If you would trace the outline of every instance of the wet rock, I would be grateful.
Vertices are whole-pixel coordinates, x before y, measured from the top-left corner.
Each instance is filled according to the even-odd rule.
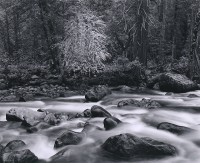
[[[10,142],[5,146],[4,151],[5,152],[9,152],[19,150],[21,148],[26,146],[26,144],[21,140],[14,140]]]
[[[111,92],[111,91],[107,86],[103,85],[100,85],[96,86],[92,88],[87,92],[86,91],[85,98],[88,102],[89,101],[95,102],[99,101],[104,97],[112,93]]]
[[[153,109],[161,107],[161,105],[157,102],[153,100],[149,99],[143,99],[140,101],[133,99],[129,99],[127,100],[123,100],[118,103],[118,107],[121,107],[129,105],[136,107],[146,108],[151,109]]]
[[[91,118],[91,110],[89,109],[84,110],[82,113],[77,113],[75,116],[75,118]]]
[[[38,112],[46,112],[46,110],[45,109],[41,109],[41,108],[36,111]]]
[[[28,134],[29,133],[33,133],[44,129],[48,129],[48,128],[52,127],[52,126],[45,122],[39,122],[38,124],[34,126],[27,129]]]
[[[199,89],[198,85],[191,80],[185,76],[180,74],[168,73],[163,73],[151,79],[148,85],[149,88],[153,88],[153,86],[157,83],[159,83],[159,87],[161,91],[171,92],[182,93],[192,91]]]
[[[91,107],[91,117],[111,117],[111,114],[103,108],[99,106],[95,105]]]
[[[22,121],[26,119],[27,117],[27,119],[38,120],[43,120],[45,116],[45,114],[43,113],[38,112],[31,110],[27,108],[12,108],[14,109],[10,109],[6,114],[6,117],[7,121]]]
[[[89,109],[85,109],[87,110],[84,110],[83,114],[85,118],[87,118],[91,117],[91,110]]]
[[[104,127],[106,130],[110,130],[114,128],[120,123],[121,123],[121,121],[115,117],[108,117],[110,118],[105,118],[104,121]]]
[[[57,119],[53,113],[49,113],[49,115],[48,113],[44,119],[45,122],[51,125],[56,125],[58,123]]]
[[[158,128],[156,129],[163,130],[170,132],[174,134],[180,135],[189,133],[195,130],[192,129],[187,127],[181,126],[176,125],[171,123],[163,122],[164,123],[160,123],[157,127]]]
[[[58,148],[69,145],[76,145],[80,143],[85,136],[85,134],[84,133],[80,133],[68,130],[68,131],[65,132],[60,136],[56,139],[54,146],[54,148]]]
[[[69,117],[68,113],[54,113],[55,116],[57,120],[57,123],[63,122],[69,120]]]
[[[107,139],[103,145],[102,144],[102,148],[106,151],[110,153],[116,157],[135,158],[157,158],[169,156],[173,156],[177,154],[177,151],[175,147],[171,145],[167,144],[154,140],[150,138],[140,138],[136,136],[129,134],[121,134],[119,135],[113,136]]]
[[[4,153],[2,156],[2,163],[35,163],[38,159],[30,150],[26,149],[26,150],[19,151],[15,151],[8,153]]]
[[[29,127],[30,127],[34,126],[40,122],[40,121],[29,118],[24,118],[24,120],[22,122],[22,126]]]
[[[86,123],[80,122],[77,124],[78,129],[79,128],[84,128],[85,124]]]
[[[71,113],[69,114],[68,115],[68,119],[66,120],[71,120],[75,118],[80,118],[82,116],[78,113]]]
[[[195,98],[200,97],[198,95],[194,94],[190,94],[186,97],[193,98]]]
[[[87,133],[97,131],[102,131],[103,129],[99,127],[89,123],[85,124],[85,125],[82,131],[83,132]]]

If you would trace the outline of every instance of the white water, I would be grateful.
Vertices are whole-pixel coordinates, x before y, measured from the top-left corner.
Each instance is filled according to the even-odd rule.
[[[179,150],[179,154],[175,157],[149,161],[143,161],[141,162],[154,163],[200,163],[200,148],[192,142],[200,140],[200,98],[188,98],[187,96],[192,93],[200,96],[200,91],[191,92],[183,94],[175,94],[171,96],[165,96],[163,92],[153,91],[155,95],[149,94],[128,94],[120,92],[116,92],[106,98],[106,100],[96,103],[85,103],[81,102],[85,98],[82,96],[76,96],[65,98],[61,98],[48,102],[37,101],[33,102],[19,103],[0,103],[0,121],[6,121],[5,112],[12,108],[27,107],[36,110],[40,108],[61,112],[73,112],[75,113],[84,111],[94,105],[101,105],[113,115],[125,123],[110,131],[99,131],[92,133],[79,145],[73,147],[78,157],[87,157],[91,157],[90,162],[92,163],[95,157],[91,151],[96,149],[97,146],[85,148],[86,145],[99,141],[104,142],[108,137],[122,133],[131,133],[143,137],[150,137],[156,140],[170,144],[174,146]],[[45,159],[47,160],[59,151],[53,148],[56,137],[67,129],[70,129],[74,131],[79,131],[83,130],[76,125],[81,122],[85,123],[88,119],[82,118],[66,122],[46,130],[33,134],[27,134],[25,130],[17,128],[18,129],[0,128],[0,142],[5,145],[5,144],[12,140],[19,139],[25,141],[31,151],[41,159]],[[117,104],[120,100],[128,98],[140,99],[145,98],[150,98],[159,102],[165,105],[165,107],[160,109],[152,110],[131,107],[117,108]],[[158,130],[153,126],[162,122],[169,122],[195,129],[197,132],[181,136],[177,136],[168,132]],[[103,118],[95,118],[89,120],[89,122],[103,128]],[[84,148],[84,151],[80,149]]]

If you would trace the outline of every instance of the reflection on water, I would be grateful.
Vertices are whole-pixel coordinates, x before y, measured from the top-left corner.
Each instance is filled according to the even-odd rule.
[[[179,151],[179,155],[175,157],[160,160],[146,161],[141,161],[148,163],[200,163],[200,148],[192,142],[196,141],[200,141],[200,98],[188,98],[188,94],[195,94],[200,96],[200,91],[191,92],[182,94],[174,94],[170,96],[166,96],[164,92],[154,91],[153,92],[142,94],[115,92],[111,95],[107,97],[102,101],[97,103],[84,103],[84,96],[75,96],[64,98],[60,98],[53,101],[38,101],[22,103],[0,103],[0,121],[6,121],[5,112],[14,107],[16,108],[25,107],[35,110],[41,108],[53,111],[64,112],[81,112],[89,108],[94,105],[101,105],[113,115],[125,123],[110,131],[96,131],[89,134],[87,136],[80,145],[72,146],[67,154],[70,155],[76,154],[76,160],[82,162],[100,162],[99,160],[112,163],[117,161],[107,160],[102,157],[98,159],[95,153],[99,147],[108,137],[122,133],[131,133],[141,137],[150,137],[154,139],[168,143],[176,147]],[[84,123],[87,121],[103,128],[103,118],[98,118],[90,119],[82,118],[80,119],[76,119],[62,123],[58,126],[53,127],[39,132],[35,134],[27,134],[26,131],[15,124],[7,124],[0,127],[0,140],[3,145],[14,139],[20,139],[24,141],[32,152],[41,159],[45,159],[47,160],[59,151],[53,148],[56,137],[68,129],[81,132],[82,128],[77,127],[77,123]],[[131,107],[117,108],[117,103],[121,100],[131,98],[140,100],[143,98],[150,98],[161,103],[163,107],[159,109],[153,110]],[[177,136],[161,130],[157,130],[155,126],[162,122],[168,122],[192,128],[198,131],[197,132],[181,136]],[[131,161],[118,161],[121,163],[129,162]]]

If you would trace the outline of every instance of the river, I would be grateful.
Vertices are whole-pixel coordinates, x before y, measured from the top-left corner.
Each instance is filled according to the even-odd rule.
[[[108,137],[122,133],[131,133],[140,137],[148,137],[173,145],[178,149],[179,153],[177,156],[168,158],[150,160],[146,161],[142,160],[138,162],[147,163],[200,163],[200,148],[193,142],[200,141],[200,97],[200,91],[197,91],[180,94],[164,95],[167,93],[153,90],[147,90],[140,93],[136,92],[127,93],[120,91],[115,91],[110,95],[106,97],[102,101],[95,103],[84,103],[84,96],[74,96],[63,98],[59,98],[50,101],[39,99],[39,98],[34,101],[23,103],[0,103],[0,121],[6,121],[6,113],[9,109],[14,108],[26,107],[36,111],[39,108],[45,109],[51,111],[61,112],[80,113],[94,105],[100,105],[113,115],[125,123],[110,131],[99,131],[89,134],[80,145],[72,146],[73,150],[76,154],[76,162],[86,162],[90,163],[97,162],[116,162],[116,160],[106,160],[106,158],[95,158],[97,157],[94,151],[100,146],[97,142],[104,142]],[[8,126],[0,127],[0,138],[1,144],[5,145],[7,143],[12,140],[19,139],[23,140],[28,146],[28,147],[38,158],[50,161],[50,157],[56,154],[59,150],[53,148],[56,137],[67,129],[79,132],[83,129],[76,125],[81,122],[84,123],[87,121],[103,128],[103,118],[93,118],[89,120],[85,118],[79,118],[62,123],[58,126],[55,126],[45,130],[32,134],[28,134],[25,129],[17,127],[17,123]],[[143,98],[149,98],[157,101],[162,104],[162,108],[154,109],[145,109],[127,106],[122,108],[117,108],[117,104],[120,100],[132,98],[140,100]],[[162,122],[168,122],[188,127],[197,130],[197,132],[181,136],[177,136],[168,132],[160,130],[157,130],[155,126]],[[197,94],[199,97],[193,98],[186,97],[190,94]],[[131,161],[127,161],[120,160],[119,163],[133,162]]]

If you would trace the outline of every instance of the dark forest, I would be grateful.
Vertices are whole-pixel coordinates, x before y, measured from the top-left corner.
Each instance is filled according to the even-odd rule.
[[[200,73],[200,0],[0,0],[0,163],[115,163],[200,163],[200,154]]]

